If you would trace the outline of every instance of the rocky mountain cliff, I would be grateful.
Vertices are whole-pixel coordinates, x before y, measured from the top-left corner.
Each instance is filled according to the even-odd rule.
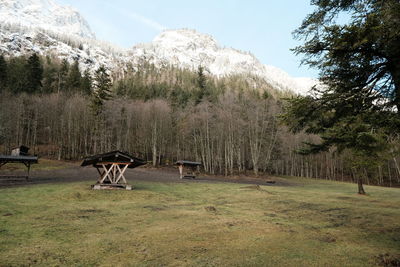
[[[20,55],[34,52],[43,55],[50,54],[69,61],[79,60],[81,69],[95,70],[102,64],[112,71],[123,72],[130,66],[138,65],[144,60],[160,67],[167,65],[195,70],[201,65],[212,75],[223,76],[237,74],[258,76],[279,90],[290,90],[300,94],[305,94],[317,81],[309,78],[293,78],[281,69],[271,66],[262,64],[254,55],[234,49],[220,46],[212,36],[188,29],[168,30],[162,32],[150,43],[136,45],[129,49],[122,49],[103,42],[97,41],[88,24],[82,16],[73,8],[59,5],[55,0],[0,0],[0,53],[7,55]]]

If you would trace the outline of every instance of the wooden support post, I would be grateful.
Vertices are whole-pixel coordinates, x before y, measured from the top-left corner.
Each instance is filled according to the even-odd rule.
[[[30,169],[31,164],[29,163],[27,163],[28,172],[26,180],[29,181]]]
[[[183,179],[183,170],[184,166],[182,165],[180,165],[178,166],[180,174],[180,179]]]
[[[107,165],[102,164],[102,166],[105,172],[103,176],[102,178],[101,176],[100,184],[104,183],[104,182],[107,177],[112,184],[112,179],[110,175],[110,171],[111,172],[113,168],[111,167],[113,167],[112,164],[108,170],[106,166]]]
[[[97,182],[97,184],[104,185],[102,184],[107,184],[109,183],[104,183],[108,180],[112,185],[122,184],[126,186],[127,184],[126,178],[125,178],[124,174],[127,169],[129,165],[130,164],[113,163],[108,165],[102,164],[103,171],[100,171],[99,168],[96,168],[100,176],[100,177]],[[123,169],[118,165],[124,165]]]
[[[27,176],[25,177],[27,182],[28,180],[29,182],[30,167],[31,163],[30,165],[30,162],[23,162],[23,163],[27,168]]]
[[[118,164],[117,167],[119,171],[120,174],[119,175],[116,180],[116,183],[118,183],[120,179],[122,179],[124,184],[127,184],[127,182],[124,176],[124,172],[125,172],[129,165],[127,164],[126,163],[124,167],[121,171],[121,169]]]
[[[117,183],[116,180],[117,168],[117,164],[112,164],[113,172],[112,179],[113,179],[112,183],[114,184]]]

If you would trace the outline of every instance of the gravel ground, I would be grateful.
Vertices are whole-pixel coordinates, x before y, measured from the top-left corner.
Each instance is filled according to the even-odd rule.
[[[129,169],[124,173],[128,183],[134,184],[134,181],[145,181],[169,183],[209,183],[224,182],[245,184],[272,185],[284,186],[291,185],[286,179],[273,177],[271,179],[261,178],[256,178],[245,176],[239,176],[229,177],[219,176],[201,175],[193,179],[180,179],[179,176],[178,170],[173,168],[152,168],[140,167],[133,169]],[[52,170],[39,170],[31,172],[29,181],[22,179],[0,178],[0,187],[7,187],[51,183],[63,183],[85,181],[93,181],[93,185],[95,183],[98,177],[98,173],[94,167],[88,167],[72,166],[67,168]],[[0,175],[25,175],[26,173],[19,171],[10,171],[0,170]],[[275,184],[270,184],[266,182],[268,180],[274,180]]]

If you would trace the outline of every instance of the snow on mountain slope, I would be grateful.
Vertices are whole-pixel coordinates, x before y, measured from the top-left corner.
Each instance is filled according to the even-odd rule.
[[[47,33],[35,30],[27,29],[17,31],[12,29],[0,28],[0,54],[8,56],[18,56],[36,53],[43,56],[50,55],[57,57],[60,59],[65,59],[70,63],[78,60],[81,71],[90,70],[92,73],[102,65],[106,65],[109,70],[119,70],[124,69],[129,62],[129,58],[121,55],[125,54],[118,53],[113,48],[94,40],[78,41],[75,43],[68,39],[65,40],[51,36]]]
[[[95,38],[95,35],[94,35],[85,19],[79,14],[79,12],[68,6],[62,6],[53,0],[0,0],[0,23],[5,24],[14,24],[27,27],[39,28],[59,34],[74,35],[85,38]]]
[[[88,69],[93,73],[100,65],[104,65],[111,70],[119,70],[124,69],[128,62],[126,56],[126,51],[115,47],[112,45],[96,40],[88,24],[85,20],[77,11],[70,7],[58,5],[55,0],[0,0],[0,54],[11,56],[18,56],[35,53],[43,56],[48,55],[52,55],[61,59],[65,59],[71,63],[77,59],[82,71]]]
[[[70,7],[60,5],[54,0],[0,0],[0,54],[19,56],[25,54],[37,53],[41,55],[53,55],[61,59],[66,59],[71,63],[75,60],[79,61],[81,70],[90,69],[93,73],[100,65],[104,65],[118,75],[123,76],[129,65],[135,67],[145,60],[158,66],[172,65],[179,68],[184,68],[196,70],[200,64],[211,74],[221,77],[235,74],[257,76],[262,78],[268,83],[279,90],[290,91],[304,95],[318,81],[308,78],[293,78],[281,69],[271,66],[262,64],[254,55],[231,48],[221,47],[212,36],[188,29],[170,30],[163,31],[150,43],[137,45],[130,49],[124,50],[115,48],[96,40],[87,22],[77,11]]]
[[[219,46],[215,39],[209,35],[200,33],[194,30],[186,29],[181,29],[177,30],[167,30],[158,35],[151,43],[137,45],[132,48],[133,61],[137,61],[141,58],[148,60],[156,65],[163,65],[168,64],[182,68],[188,68],[194,70],[200,65],[204,66],[211,74],[218,76],[223,76],[235,74],[249,74],[261,77],[278,89],[283,90],[290,90],[300,94],[305,94],[317,81],[310,78],[293,78],[281,69],[271,66],[262,64],[254,55],[231,48],[226,48]]]

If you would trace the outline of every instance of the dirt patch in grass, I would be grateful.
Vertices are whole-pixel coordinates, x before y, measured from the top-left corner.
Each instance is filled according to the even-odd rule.
[[[375,259],[376,263],[380,266],[391,267],[400,267],[400,254],[396,255],[391,255],[388,253],[384,253],[386,254],[381,254],[375,257]]]
[[[256,177],[245,175],[234,175],[230,176],[212,175],[214,176],[208,175],[203,175],[200,177],[196,179],[199,180],[216,181],[236,183],[249,184],[261,185],[272,186],[295,186],[299,185],[299,184],[284,178],[277,177],[263,176]]]
[[[337,241],[336,237],[333,237],[335,236],[328,234],[324,234],[326,235],[319,236],[317,239],[322,242],[329,243],[333,243]]]
[[[96,209],[82,209],[84,210],[79,210],[79,212],[84,213],[99,213],[104,212],[104,210]]]
[[[321,210],[324,206],[320,204],[305,202],[301,202],[297,204],[297,208],[301,209],[310,210],[321,211]]]
[[[206,208],[205,206],[205,210],[209,212],[213,212],[213,213],[217,212],[217,209],[215,207],[211,206],[207,206]]]
[[[103,216],[108,216],[112,214],[109,211],[101,209],[78,209],[76,210],[66,210],[59,214],[60,217],[78,218],[82,219],[83,218],[87,218]],[[40,219],[50,219],[45,217]]]
[[[256,185],[251,185],[243,187],[241,187],[241,189],[254,190],[266,192],[268,192],[268,191],[264,189],[259,185],[258,184]]]
[[[329,218],[330,224],[326,227],[333,228],[344,226],[350,223],[349,216],[350,215],[344,214],[338,214],[336,215],[330,215],[330,220]]]
[[[153,211],[162,211],[167,209],[167,206],[154,206],[148,205],[143,207],[145,209],[147,209]]]
[[[342,196],[335,197],[337,198],[335,199],[341,200],[354,202],[358,202],[362,201],[363,202],[365,201],[365,197],[369,196],[367,195],[369,194],[365,195],[354,194],[354,197]]]
[[[322,210],[320,211],[325,213],[328,212],[328,213],[333,212],[347,210],[344,208],[330,208],[328,209]]]

